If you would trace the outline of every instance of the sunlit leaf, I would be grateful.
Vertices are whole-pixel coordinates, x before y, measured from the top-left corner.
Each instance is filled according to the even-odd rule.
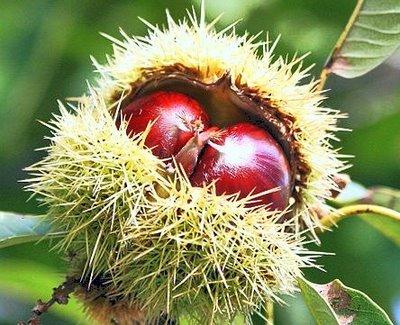
[[[305,301],[317,324],[330,325],[338,324],[343,325],[382,324],[393,324],[384,310],[375,303],[365,294],[360,291],[344,286],[339,280],[335,280],[327,284],[321,285],[312,283],[300,278],[298,282]]]
[[[394,211],[386,216],[384,213],[381,214],[365,211],[366,213],[359,214],[359,217],[374,227],[387,237],[400,246],[400,191],[389,187],[375,187],[367,189],[360,184],[353,182],[348,185],[336,199],[332,201],[333,205],[337,207],[348,207],[344,209],[350,209],[350,205],[358,203],[385,207]],[[343,219],[339,215],[336,221],[337,222]]]
[[[64,281],[64,276],[58,273],[58,271],[32,261],[27,262],[23,262],[19,260],[2,260],[0,264],[0,291],[6,293],[11,298],[22,300],[33,307],[38,299],[46,300],[50,299],[52,292],[52,288],[57,286]],[[74,324],[84,325],[89,323],[82,310],[82,308],[75,299],[69,299],[68,305],[58,305],[56,304],[51,307],[50,312],[58,315]]]
[[[43,217],[30,215],[24,215],[15,213],[7,212],[0,212],[0,248],[38,240],[44,236],[49,233],[49,224],[43,221]]]
[[[380,205],[394,210],[400,213],[400,191],[398,190],[387,187],[375,187],[370,189],[368,197],[366,200],[371,203]],[[400,246],[400,220],[392,218],[383,218],[376,215],[367,214],[362,216],[362,219],[380,231],[393,241]]]
[[[358,0],[357,5],[344,31],[335,47],[331,58],[327,65],[329,71],[346,78],[352,78],[360,76],[368,72],[380,64],[393,53],[400,43],[400,2],[397,0]]]
[[[378,230],[387,237],[400,246],[400,219],[388,218],[373,214],[366,214],[361,216],[362,219]]]
[[[400,190],[388,187],[380,186],[376,186],[378,187],[373,187],[369,189],[369,193],[366,202],[381,205],[386,207],[400,212]]]
[[[369,192],[367,188],[360,184],[352,181],[348,184],[338,196],[332,201],[335,206],[344,206],[358,202],[361,200],[365,199],[369,194]]]

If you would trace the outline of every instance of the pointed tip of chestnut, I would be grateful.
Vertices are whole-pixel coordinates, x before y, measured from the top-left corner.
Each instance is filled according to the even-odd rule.
[[[204,131],[196,133],[186,144],[178,153],[175,157],[176,161],[183,169],[188,177],[190,177],[194,171],[197,165],[200,156],[202,151],[209,141],[211,139],[212,139],[219,130],[219,128],[215,127],[211,127]]]

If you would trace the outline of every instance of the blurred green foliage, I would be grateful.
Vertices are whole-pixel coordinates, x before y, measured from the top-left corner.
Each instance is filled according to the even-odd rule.
[[[136,17],[143,17],[153,23],[163,24],[165,20],[164,8],[169,8],[173,16],[179,18],[185,14],[185,9],[193,4],[198,7],[199,1],[157,0],[119,0],[115,1],[63,0],[2,0],[0,7],[0,209],[29,213],[42,213],[44,208],[39,208],[34,200],[27,202],[28,194],[24,193],[18,180],[27,177],[21,169],[35,161],[43,154],[33,149],[45,146],[44,136],[50,133],[36,120],[47,120],[57,111],[56,100],[78,95],[86,90],[85,80],[93,78],[89,55],[93,55],[102,62],[111,49],[110,43],[99,35],[100,31],[118,37],[118,28],[122,27],[128,34],[145,34],[146,28]],[[350,117],[342,121],[340,126],[353,129],[352,133],[341,133],[343,153],[355,155],[350,173],[354,179],[366,185],[381,184],[400,188],[400,53],[395,53],[385,64],[362,78],[351,81],[332,76],[328,83],[330,99],[325,104],[348,113]],[[311,52],[306,60],[307,64],[316,64],[312,72],[316,77],[352,11],[356,1],[340,0],[248,0],[208,0],[208,18],[213,18],[222,11],[226,12],[219,26],[237,19],[244,18],[237,28],[238,32],[249,31],[253,34],[266,29],[272,39],[282,35],[277,51],[282,55]],[[400,274],[400,249],[364,222],[352,218],[343,222],[338,230],[322,235],[323,246],[313,248],[336,253],[320,260],[327,272],[306,271],[308,279],[315,282],[326,282],[339,277],[346,285],[365,291],[400,323]],[[46,243],[36,245],[28,244],[0,250],[0,324],[11,324],[28,317],[30,308],[38,297],[45,299],[50,295],[50,288],[60,283],[65,264],[54,252],[49,252]],[[278,324],[313,324],[302,301],[297,297],[289,299],[290,308],[280,307],[277,314]],[[71,304],[72,312],[53,311],[43,319],[45,324],[77,324],[79,308]],[[20,279],[20,285],[13,280]]]

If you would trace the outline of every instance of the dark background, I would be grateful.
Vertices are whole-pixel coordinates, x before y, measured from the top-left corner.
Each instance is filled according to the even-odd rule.
[[[85,80],[94,78],[89,55],[93,55],[102,62],[111,49],[109,42],[98,34],[102,31],[118,38],[118,28],[122,27],[128,34],[145,34],[146,28],[136,17],[143,17],[153,23],[165,23],[164,9],[168,7],[174,17],[179,18],[185,14],[185,9],[193,4],[198,7],[199,1],[158,0],[104,1],[74,0],[70,1],[20,0],[12,1],[2,0],[0,7],[0,210],[34,213],[43,213],[34,200],[27,202],[28,196],[18,181],[27,176],[21,169],[38,160],[41,154],[33,149],[46,145],[43,137],[50,133],[37,120],[48,121],[57,110],[56,100],[82,94],[86,89]],[[353,132],[340,134],[342,141],[338,145],[343,153],[355,155],[350,172],[352,178],[366,185],[381,184],[400,188],[400,53],[396,52],[384,65],[365,76],[351,81],[332,76],[328,83],[330,98],[325,104],[348,113],[350,117],[340,125],[352,128]],[[256,33],[263,29],[269,32],[272,39],[282,35],[277,51],[282,55],[311,52],[306,60],[307,64],[316,63],[312,73],[317,77],[325,61],[354,7],[356,1],[342,0],[254,0],[250,1],[236,0],[226,1],[208,0],[207,11],[210,20],[223,10],[224,15],[219,27],[243,17],[237,31]],[[322,236],[323,246],[318,249],[337,254],[321,258],[320,263],[324,265],[326,272],[306,272],[308,279],[320,283],[339,278],[347,285],[365,291],[389,313],[392,319],[400,323],[400,249],[362,221],[354,219],[342,223],[340,229]],[[34,244],[0,250],[0,324],[15,324],[16,320],[27,318],[35,299],[48,297],[52,287],[60,282],[65,268],[63,261],[54,253],[49,253],[47,244]],[[301,300],[296,297],[289,300],[290,307],[283,307],[278,310],[278,324],[313,324]],[[44,324],[84,324],[82,314],[78,303],[74,302],[65,307],[57,307],[44,318]]]

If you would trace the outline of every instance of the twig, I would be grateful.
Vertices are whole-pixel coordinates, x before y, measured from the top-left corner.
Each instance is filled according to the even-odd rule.
[[[400,221],[400,213],[391,209],[376,205],[364,204],[359,204],[357,205],[353,205],[341,208],[330,214],[325,216],[321,219],[321,223],[324,227],[329,228],[335,225],[340,221],[348,217],[361,214],[371,213],[387,217],[395,220]]]
[[[323,91],[324,87],[328,77],[329,76],[331,72],[330,68],[330,64],[328,62],[323,68],[320,75],[320,79],[317,88],[318,91]]]
[[[32,313],[31,317],[27,322],[21,321],[18,322],[18,325],[40,325],[40,316],[48,311],[53,304],[56,303],[60,304],[64,304],[64,305],[68,303],[69,296],[75,289],[80,282],[76,279],[71,277],[67,277],[65,282],[64,282],[59,286],[57,288],[53,288],[53,293],[51,298],[49,301],[45,302],[39,299],[37,302],[36,306],[32,309]]]
[[[321,92],[324,88],[325,84],[328,77],[332,71],[332,67],[337,58],[337,55],[341,50],[353,25],[359,14],[363,4],[365,0],[358,0],[355,8],[344,30],[340,36],[322,71],[321,70],[320,81],[317,88]]]

